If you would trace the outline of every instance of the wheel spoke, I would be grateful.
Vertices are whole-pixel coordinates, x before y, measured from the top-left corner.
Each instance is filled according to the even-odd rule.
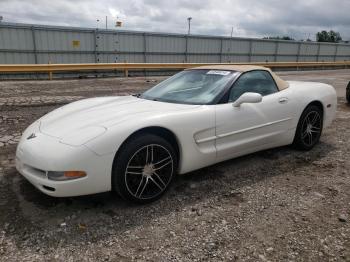
[[[171,163],[172,163],[172,159],[170,155],[169,157],[165,158],[162,160],[156,163],[154,163],[155,169],[155,170],[159,170],[168,165]]]
[[[310,133],[308,133],[309,145],[313,144],[312,143],[312,134]]]
[[[154,156],[154,149],[152,144],[151,146],[151,162],[153,162]]]
[[[130,174],[137,175],[141,175],[144,173],[140,172],[128,171],[125,173]]]
[[[155,168],[155,170],[159,170],[172,163],[172,160],[169,160],[169,161],[165,163],[161,166],[157,168]]]
[[[145,163],[146,165],[151,163],[153,162],[154,154],[153,145],[150,145],[146,147],[146,163]]]
[[[131,174],[137,175],[141,175],[143,174],[142,170],[143,172],[143,167],[141,166],[128,166],[127,169],[126,173]]]
[[[137,195],[138,192],[141,187],[142,184],[145,178],[143,175],[139,184],[135,194]]]
[[[304,120],[302,127],[302,131],[303,129],[305,133],[307,130],[308,125],[309,125],[308,121],[308,117],[307,116]]]
[[[166,187],[162,187],[151,177],[149,177],[149,181],[150,180],[161,190],[162,190]]]
[[[146,150],[146,157],[145,164],[147,165],[149,162],[149,153],[148,148],[149,148],[147,145]]]
[[[128,166],[128,168],[137,169],[141,169],[145,167],[143,166]]]
[[[153,175],[161,182],[164,187],[166,187],[166,184],[164,182],[156,172],[154,172]]]
[[[311,124],[314,125],[319,118],[319,114],[316,112],[315,111],[313,119],[311,120]]]
[[[147,185],[148,185],[149,179],[150,178],[146,177],[146,182],[142,190],[139,195],[141,197]]]
[[[306,118],[306,121],[307,125],[311,124],[310,117],[310,116],[309,114]]]
[[[135,194],[136,196],[141,197],[147,185],[149,180],[148,177],[143,176],[137,190]],[[141,188],[141,185],[144,183],[142,183],[145,179],[145,182],[142,188],[142,189],[138,195],[138,193]]]
[[[153,164],[155,165],[164,164],[162,163],[168,160],[172,158],[169,156]]]

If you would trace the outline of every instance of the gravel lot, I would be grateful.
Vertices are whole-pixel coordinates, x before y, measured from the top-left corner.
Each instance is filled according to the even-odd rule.
[[[344,102],[345,87],[350,78],[350,70],[287,72],[279,73],[284,79],[318,81],[335,85],[339,97],[337,118],[332,126],[324,131],[320,144],[309,152],[302,152],[286,147],[260,152],[212,166],[177,178],[170,191],[160,200],[150,205],[138,206],[126,203],[115,194],[109,193],[82,197],[58,199],[49,197],[39,192],[16,172],[14,162],[16,144],[26,126],[44,114],[64,104],[87,97],[130,94],[146,89],[162,79],[158,77],[138,78],[120,78],[48,81],[22,81],[0,82],[0,261],[128,261],[132,260],[153,261],[350,261],[350,107]]]

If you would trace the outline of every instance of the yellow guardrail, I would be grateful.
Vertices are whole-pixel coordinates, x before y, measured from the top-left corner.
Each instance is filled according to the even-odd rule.
[[[85,64],[0,64],[0,73],[31,73],[35,72],[40,73],[45,72],[49,74],[49,78],[51,81],[53,72],[85,71],[108,70],[122,70],[125,76],[128,76],[128,70],[133,70],[167,69],[183,69],[206,65],[217,65],[218,63],[87,63]],[[312,68],[335,67],[346,67],[350,66],[350,61],[338,61],[336,62],[284,62],[238,63],[220,63],[222,65],[254,65],[263,66],[271,68]]]

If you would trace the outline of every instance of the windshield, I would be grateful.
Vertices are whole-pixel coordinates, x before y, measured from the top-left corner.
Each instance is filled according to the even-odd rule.
[[[216,70],[185,70],[162,82],[142,94],[141,98],[152,100],[177,103],[194,104],[209,104],[221,93],[232,78],[238,74],[234,71]]]

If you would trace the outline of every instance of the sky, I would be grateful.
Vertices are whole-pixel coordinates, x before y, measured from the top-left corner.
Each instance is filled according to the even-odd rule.
[[[0,16],[3,16],[3,22],[25,23],[100,28],[105,28],[105,16],[108,16],[108,29],[116,29],[114,25],[117,20],[122,21],[123,26],[119,29],[158,32],[187,33],[188,27],[187,17],[192,17],[191,24],[191,34],[198,34],[228,36],[232,35],[242,37],[290,36],[298,40],[310,38],[315,40],[315,34],[321,30],[337,30],[345,40],[350,40],[350,0],[243,0],[112,0],[0,0]]]

